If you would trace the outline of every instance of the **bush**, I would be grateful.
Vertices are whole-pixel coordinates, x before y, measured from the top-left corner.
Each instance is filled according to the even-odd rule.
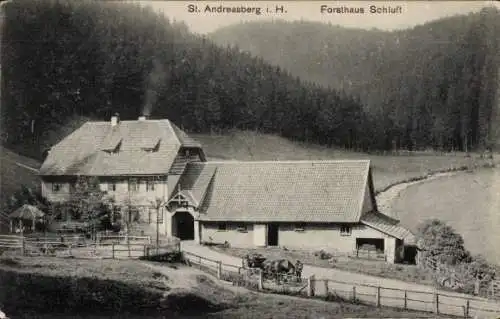
[[[461,235],[455,232],[454,229],[437,219],[424,221],[418,228],[417,233],[417,238],[422,250],[422,257],[432,257],[442,264],[451,265],[455,265],[463,262],[467,262],[471,260],[470,255],[464,246],[464,241]]]

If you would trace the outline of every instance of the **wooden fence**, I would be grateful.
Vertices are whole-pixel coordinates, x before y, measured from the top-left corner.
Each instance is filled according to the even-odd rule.
[[[77,258],[121,259],[137,259],[143,257],[147,257],[164,254],[174,251],[180,251],[180,240],[176,238],[171,238],[161,241],[158,246],[151,244],[150,238],[146,236],[126,236],[102,237],[98,240],[91,242],[83,240],[79,237],[75,237],[57,240],[56,238],[31,238],[22,236],[10,235],[0,235],[0,250],[7,250],[16,254],[20,254],[30,256],[51,256],[60,257],[71,256]]]
[[[280,285],[274,280],[265,280],[262,272],[256,276],[250,275],[247,269],[227,264],[184,251],[183,258],[190,265],[213,275],[222,280],[232,282],[233,284],[264,292],[279,293],[307,297],[317,297],[325,300],[340,301],[346,301],[366,304],[378,307],[393,307],[401,309],[437,313],[435,314],[458,316],[466,318],[481,317],[489,317],[500,314],[500,305],[488,300],[471,296],[471,298],[462,297],[441,292],[406,290],[348,282],[337,280],[312,277],[289,280],[282,280]]]
[[[456,269],[452,266],[441,263],[436,259],[431,257],[422,258],[418,261],[420,266],[433,272],[436,276],[440,278],[442,282],[439,283],[442,284],[444,282],[450,286],[460,286],[465,284],[462,279],[457,273]],[[486,282],[476,279],[474,286],[474,294],[480,296],[490,299],[496,300],[500,299],[500,280],[493,280]]]

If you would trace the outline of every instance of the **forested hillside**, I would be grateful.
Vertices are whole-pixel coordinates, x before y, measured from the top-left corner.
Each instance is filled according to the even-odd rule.
[[[280,69],[235,48],[222,48],[208,40],[191,34],[184,24],[173,23],[149,9],[121,3],[77,1],[42,1],[26,0],[6,4],[6,18],[2,38],[2,81],[3,89],[1,114],[4,143],[12,148],[19,144],[24,151],[30,146],[40,155],[48,141],[55,142],[62,126],[81,118],[107,119],[117,111],[123,119],[135,119],[144,112],[155,118],[169,118],[190,132],[206,132],[234,128],[273,132],[292,139],[338,145],[353,148],[369,148],[373,135],[366,134],[367,125],[362,112],[362,105],[352,98],[299,80]]]
[[[216,43],[223,45],[236,45],[240,48],[288,70],[295,76],[343,91],[350,95],[359,96],[367,109],[367,115],[375,125],[373,129],[379,138],[387,137],[384,147],[422,148],[426,147],[466,149],[487,147],[499,141],[496,129],[500,124],[498,117],[500,78],[500,12],[494,8],[487,8],[478,13],[438,20],[406,30],[388,32],[377,30],[348,29],[342,27],[305,21],[289,22],[252,22],[223,28],[209,35]]]

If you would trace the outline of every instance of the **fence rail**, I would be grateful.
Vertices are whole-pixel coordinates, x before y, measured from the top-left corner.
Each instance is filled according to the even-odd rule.
[[[229,281],[236,285],[245,286],[249,288],[263,291],[335,300],[346,300],[364,303],[378,307],[386,306],[407,310],[430,312],[437,314],[457,316],[467,318],[491,316],[495,314],[500,314],[500,304],[494,303],[492,301],[472,296],[470,298],[458,296],[451,293],[407,290],[355,283],[323,278],[315,278],[314,275],[308,278],[298,278],[292,276],[287,280],[265,280],[265,274],[261,272],[255,276],[251,271],[242,267],[224,264],[220,261],[200,256],[183,250],[183,258],[187,263],[213,275],[222,280]]]
[[[151,243],[150,237],[146,236],[114,236],[102,237],[93,241],[89,241],[81,236],[68,236],[64,238],[53,237],[28,237],[13,235],[0,235],[0,250],[6,250],[11,251],[16,254],[20,254],[30,256],[53,256],[57,257],[70,256],[78,258],[123,259],[123,258],[134,259],[145,257],[150,257],[168,253],[174,251],[180,251],[180,240],[177,238],[170,238],[160,241],[158,245]]]

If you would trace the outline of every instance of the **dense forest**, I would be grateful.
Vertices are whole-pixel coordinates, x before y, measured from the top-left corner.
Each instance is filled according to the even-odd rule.
[[[410,29],[388,32],[375,29],[369,30],[344,28],[339,26],[303,21],[248,22],[219,29],[208,36],[220,45],[236,45],[242,50],[263,58],[270,63],[281,66],[295,76],[343,91],[350,95],[358,96],[365,106],[366,116],[371,119],[372,130],[376,132],[379,147],[423,148],[428,147],[463,150],[493,146],[498,143],[497,127],[499,122],[497,110],[500,106],[500,54],[500,12],[494,8],[485,8],[480,12],[433,21]],[[379,140],[387,137],[386,141]]]
[[[356,99],[310,83],[305,83],[281,69],[236,48],[221,48],[205,38],[191,34],[185,25],[173,22],[147,8],[130,5],[104,2],[44,1],[20,1],[7,4],[2,40],[2,114],[3,142],[12,147],[30,145],[40,153],[39,147],[49,133],[59,130],[73,117],[85,117],[106,120],[117,111],[122,119],[136,119],[142,112],[154,118],[168,118],[190,132],[206,132],[236,128],[275,133],[292,139],[361,148],[370,146],[371,141],[362,139],[363,117],[361,104]]]
[[[482,14],[455,18],[397,33],[381,33],[372,46],[356,38],[357,31],[350,30],[353,43],[363,43],[367,48],[345,47],[346,53],[333,56],[326,50],[320,64],[326,77],[334,73],[348,81],[365,83],[355,90],[332,81],[329,86],[292,68],[274,65],[235,46],[219,45],[208,38],[191,34],[185,24],[174,22],[148,8],[122,3],[54,0],[46,1],[26,0],[5,4],[5,19],[2,29],[2,86],[1,109],[2,143],[12,147],[19,145],[40,154],[48,135],[63,131],[64,126],[74,117],[108,120],[117,111],[123,119],[136,119],[142,112],[154,118],[169,118],[189,132],[209,132],[235,128],[274,133],[293,139],[360,150],[390,149],[395,146],[404,148],[443,147],[477,147],[487,142],[490,135],[489,124],[493,114],[498,75],[497,59],[499,14],[493,10],[485,10]],[[311,41],[306,47],[311,56],[301,55],[302,59],[314,60],[315,37],[306,32]],[[298,34],[315,24],[290,24]],[[333,72],[340,65],[352,65],[351,71]],[[277,55],[283,43],[275,42],[272,46]],[[449,39],[443,44],[436,44],[436,39]],[[295,51],[289,51],[282,59],[290,58]],[[305,60],[296,60],[295,65],[302,65]]]

